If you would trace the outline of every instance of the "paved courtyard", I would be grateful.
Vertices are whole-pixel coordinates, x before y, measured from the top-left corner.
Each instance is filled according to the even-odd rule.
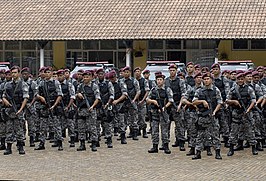
[[[178,148],[171,148],[172,154],[166,155],[161,151],[157,154],[148,154],[147,150],[151,147],[150,134],[148,139],[140,138],[139,142],[128,139],[128,145],[122,145],[114,138],[114,149],[107,149],[102,139],[101,146],[97,152],[91,152],[87,144],[87,151],[83,152],[76,152],[77,144],[75,148],[69,148],[67,140],[64,141],[64,151],[58,152],[56,148],[52,148],[50,143],[46,143],[46,150],[40,151],[35,151],[29,147],[28,140],[26,143],[26,155],[21,156],[15,149],[15,145],[13,145],[13,154],[5,157],[2,150],[0,153],[0,180],[94,180],[205,180],[266,180],[266,151],[260,152],[258,156],[253,156],[250,148],[240,152],[236,152],[234,156],[230,158],[226,156],[227,149],[222,149],[223,160],[215,160],[214,156],[210,157],[206,157],[206,152],[202,152],[202,160],[191,160],[191,157],[184,155],[188,152],[180,152]]]

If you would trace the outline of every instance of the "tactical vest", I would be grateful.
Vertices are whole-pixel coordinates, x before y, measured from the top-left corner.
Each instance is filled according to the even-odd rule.
[[[186,79],[186,83],[190,85],[191,87],[195,86],[195,81],[193,77],[191,76],[187,76]]]
[[[21,107],[20,106],[22,103],[24,99],[23,96],[22,81],[19,81],[16,85],[13,81],[9,83],[7,83],[6,88],[6,94],[12,98],[13,98],[14,101],[17,106],[17,107]]]
[[[221,76],[221,79],[214,79],[214,85],[220,90],[223,101],[227,100],[226,99],[225,87],[224,80],[224,76]]]
[[[133,78],[131,79],[125,79],[125,81],[124,81],[127,86],[128,94],[131,99],[135,99],[134,98],[136,94],[136,90],[134,84],[134,79]]]
[[[165,106],[168,101],[167,102],[168,98],[167,94],[166,90],[167,92],[167,87],[164,88],[166,89],[161,89],[153,88],[151,91],[151,99],[156,100],[157,100],[158,104],[162,106],[163,107]],[[152,109],[158,109],[153,103],[151,106]]]
[[[143,77],[137,81],[139,81],[140,88],[141,94],[140,92],[139,100],[142,100],[144,97],[146,92],[145,89],[145,83],[144,85],[145,79]]]
[[[89,102],[90,106],[92,106],[95,100],[95,96],[94,93],[93,88],[92,88],[93,84],[91,84],[92,86],[84,85],[82,82],[81,86],[81,90],[82,94],[85,94],[87,98],[87,99]],[[87,107],[86,102],[84,99],[81,104],[81,108]]]
[[[122,95],[121,87],[120,86],[120,82],[118,81],[119,82],[115,82],[113,83],[114,89],[114,98],[115,100],[119,99]]]
[[[63,95],[63,100],[62,98],[64,106],[67,106],[70,100],[69,84],[69,83],[67,80],[66,83],[67,84],[61,83],[61,87]]]
[[[33,100],[34,94],[32,87],[32,84],[33,80],[30,80],[30,82],[25,82],[28,84],[29,88],[29,97],[28,102],[31,102]]]
[[[173,92],[173,98],[176,103],[179,103],[181,99],[181,93],[180,82],[180,78],[176,77],[176,79],[174,80],[170,80],[168,77],[166,80],[165,86],[166,84],[166,86],[171,88]]]
[[[109,81],[102,81],[104,82],[99,82],[98,84],[101,96],[101,100],[104,105],[108,102],[110,96],[109,92],[109,88],[108,87]]]
[[[257,86],[255,85],[260,86],[256,84],[249,84],[250,87],[254,90],[256,98],[256,100],[258,100],[260,96],[259,97],[258,93],[255,88]]]
[[[148,80],[149,88],[151,90],[153,86],[152,80]]]
[[[39,91],[41,96],[45,97],[46,101],[47,100],[46,95],[47,93],[48,94],[50,101],[51,104],[54,103],[58,96],[56,91],[55,80],[51,81],[44,81],[42,85],[42,86],[39,87]],[[46,92],[47,90],[46,94],[45,93],[44,85],[45,86],[46,84]]]
[[[209,89],[205,89],[201,88],[199,92],[199,98],[197,99],[202,100],[204,100],[208,102],[209,106],[211,106],[212,111],[214,111],[217,105],[216,93],[216,89],[217,88],[213,87],[213,90]],[[203,104],[199,104],[201,105],[198,105],[199,111],[202,112],[206,111],[208,109],[204,107]]]
[[[248,106],[251,102],[251,97],[248,91],[248,87],[250,86],[247,85],[245,85],[241,87],[240,86],[238,90],[241,98],[245,106]],[[239,100],[238,96],[237,95],[235,90],[233,91],[232,92],[232,100]]]

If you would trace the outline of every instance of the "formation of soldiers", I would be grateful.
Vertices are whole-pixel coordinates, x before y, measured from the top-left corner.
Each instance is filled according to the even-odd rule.
[[[106,139],[107,148],[112,148],[113,136],[120,136],[116,138],[123,144],[127,144],[127,137],[137,141],[139,136],[146,138],[151,134],[152,146],[147,153],[158,153],[158,150],[162,150],[167,154],[171,153],[169,146],[170,139],[171,121],[175,124],[175,141],[171,147],[179,147],[180,151],[186,151],[185,145],[186,141],[190,149],[186,156],[193,156],[192,159],[201,159],[201,151],[206,150],[208,156],[212,156],[212,146],[215,151],[215,159],[221,159],[221,141],[229,150],[226,156],[233,156],[234,152],[252,146],[252,155],[256,155],[266,147],[266,69],[262,65],[255,70],[243,71],[225,71],[221,72],[219,64],[213,64],[211,69],[189,62],[186,66],[186,75],[179,72],[175,64],[168,65],[170,76],[166,78],[160,71],[155,73],[156,80],[149,80],[150,70],[142,71],[140,67],[136,67],[133,71],[133,77],[131,67],[124,67],[117,73],[114,69],[107,73],[104,69],[92,70],[80,70],[70,78],[70,69],[61,69],[54,72],[51,67],[40,67],[38,79],[32,79],[29,68],[12,67],[9,71],[0,70],[0,97],[1,104],[0,135],[1,141],[0,150],[5,150],[4,155],[12,154],[12,145],[15,141],[19,154],[25,154],[24,146],[27,132],[29,139],[29,145],[36,150],[44,150],[47,145],[46,140],[52,143],[52,147],[56,147],[59,151],[63,151],[63,138],[69,137],[69,147],[76,147],[75,143],[80,142],[77,151],[86,151],[86,143],[90,143],[91,150],[96,152],[102,138]],[[160,135],[159,130],[161,130],[161,146],[159,149]],[[129,127],[128,136],[126,134]]]

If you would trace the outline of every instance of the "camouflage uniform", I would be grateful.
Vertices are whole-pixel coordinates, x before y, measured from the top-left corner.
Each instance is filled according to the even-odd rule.
[[[168,148],[168,143],[170,142],[169,137],[169,126],[170,122],[168,112],[169,110],[162,113],[159,113],[159,108],[152,104],[151,106],[152,122],[151,121],[152,129],[152,134],[151,132],[152,138],[152,144],[158,146],[159,142],[159,124],[161,128],[162,141],[163,145]],[[150,92],[147,99],[156,100],[161,107],[165,106],[167,102],[169,102],[173,103],[174,101],[173,97],[173,93],[170,87],[166,87],[164,84],[161,88],[157,86],[153,87]]]
[[[78,131],[79,139],[82,144],[85,144],[86,134],[89,126],[90,128],[90,132],[92,143],[95,144],[98,142],[98,136],[97,132],[96,123],[97,118],[96,109],[94,109],[90,112],[87,110],[89,109],[86,103],[85,97],[87,97],[87,100],[91,107],[96,99],[97,99],[101,100],[99,88],[97,84],[91,82],[88,84],[83,83],[79,84],[79,85],[77,89],[77,93],[81,93],[83,95],[84,99],[85,100],[81,100],[77,99],[78,103],[77,105],[78,107],[78,113],[77,117],[78,127]]]
[[[4,150],[6,148],[5,144],[6,134],[6,121],[8,117],[6,116],[4,115],[6,115],[4,111],[5,111],[5,107],[1,105],[3,104],[1,103],[0,106],[0,116],[1,114],[0,121],[0,131],[1,147],[0,145],[1,149],[0,150]],[[3,81],[0,85],[0,95],[1,101],[2,103],[2,97],[4,89],[6,82],[7,81]]]
[[[217,118],[210,115],[217,105],[223,103],[220,91],[219,90],[216,86],[212,85],[208,88],[205,85],[201,88],[196,90],[193,100],[193,102],[197,100],[203,100],[207,101],[209,105],[211,110],[209,114],[203,114],[205,113],[209,111],[209,110],[203,107],[203,105],[198,105],[199,110],[198,114],[197,127],[196,150],[202,151],[204,147],[204,145],[209,147],[210,146],[214,145],[215,150],[220,150],[221,145],[219,137],[219,125],[218,120]]]
[[[167,79],[166,77],[165,84],[166,86],[171,88],[173,92],[174,106],[171,106],[170,117],[171,118],[174,120],[175,124],[175,131],[176,143],[178,139],[178,141],[181,142],[181,145],[184,144],[185,140],[186,140],[185,135],[186,128],[186,124],[184,119],[182,119],[182,114],[179,112],[177,112],[177,107],[179,104],[181,100],[181,96],[182,98],[185,94],[186,90],[186,86],[185,81],[177,77],[174,79],[170,79],[170,77],[168,77]],[[169,124],[169,128],[170,130],[170,126]]]
[[[49,109],[46,104],[45,106],[42,103],[40,112],[41,116],[40,121],[41,121],[40,126],[40,138],[41,144],[45,145],[45,136],[48,130],[48,126],[51,126],[51,122],[52,123],[52,127],[55,134],[55,140],[59,141],[63,141],[62,134],[62,130],[61,123],[59,119],[60,114],[59,113],[60,111],[56,106],[53,110],[49,111]],[[59,81],[55,80],[52,78],[48,80],[41,81],[39,87],[39,95],[44,97],[46,101],[49,106],[53,106],[58,96],[63,96],[62,90]],[[48,104],[48,100],[50,101]]]

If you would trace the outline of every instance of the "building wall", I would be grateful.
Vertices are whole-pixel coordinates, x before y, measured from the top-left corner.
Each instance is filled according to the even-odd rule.
[[[257,66],[262,65],[266,66],[266,50],[233,50],[232,45],[232,40],[221,40],[218,49],[219,55],[226,53],[228,58],[226,59],[231,60],[253,60],[254,64]]]
[[[65,41],[54,41],[53,44],[53,58],[54,62],[53,63],[54,65],[57,69],[64,68],[66,63],[66,50]]]
[[[146,66],[146,61],[148,56],[148,52],[147,49],[148,51],[147,41],[143,40],[142,41],[138,40],[134,40],[136,41],[133,41],[133,64],[134,68],[137,67],[141,67],[143,70]],[[137,51],[142,51],[143,56],[141,57],[135,57],[135,52]]]

